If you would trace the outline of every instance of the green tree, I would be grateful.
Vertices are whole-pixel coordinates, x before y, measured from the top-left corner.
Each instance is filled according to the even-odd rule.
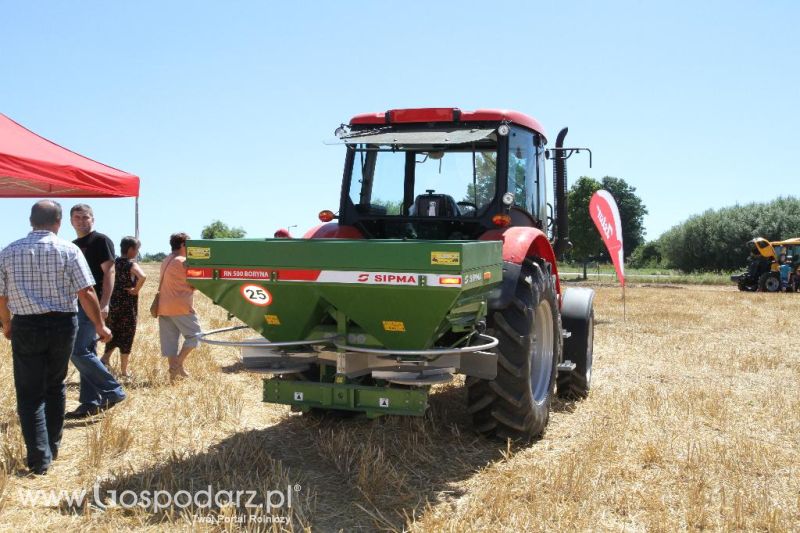
[[[607,176],[602,179],[602,188],[610,192],[617,203],[619,208],[626,257],[645,242],[644,216],[649,214],[641,199],[635,194],[636,188],[631,186],[621,178]]]
[[[602,188],[601,184],[593,178],[582,176],[573,184],[568,193],[567,211],[570,241],[574,244],[569,254],[571,258],[585,262],[591,258],[600,256],[604,247],[589,213],[589,203],[593,194]]]
[[[236,227],[230,227],[220,220],[216,220],[203,228],[201,234],[201,238],[206,239],[238,238],[242,238],[246,235],[246,231],[242,228]]]
[[[597,190],[605,189],[614,197],[619,209],[623,240],[624,252],[626,258],[643,243],[645,234],[643,222],[644,217],[648,212],[641,199],[635,193],[636,189],[628,184],[624,179],[608,176],[603,177],[599,182],[592,178],[583,176],[571,187],[568,196],[568,216],[570,239],[573,244],[571,255],[573,259],[585,261],[593,257],[608,255],[589,213],[589,204],[592,196]]]
[[[160,262],[164,260],[167,256],[167,254],[163,252],[157,252],[159,253],[152,254],[148,253],[144,254],[142,258],[142,262]]]
[[[662,266],[662,254],[659,241],[651,241],[637,247],[630,255],[628,265],[633,268],[654,268]]]
[[[666,263],[685,272],[706,271],[728,271],[745,267],[749,253],[747,242],[755,237],[763,237],[770,241],[781,240],[800,236],[800,199],[786,196],[767,203],[753,203],[741,206],[737,205],[716,210],[708,210],[687,220],[664,233],[658,240],[659,245]]]
[[[494,198],[496,190],[496,177],[497,171],[496,158],[496,154],[492,153],[482,153],[478,152],[475,158],[475,184],[470,183],[467,187],[466,193],[462,201],[466,202],[475,203],[479,207],[486,205]]]
[[[378,199],[374,199],[371,203],[372,206],[380,206],[385,207],[387,215],[400,215],[402,208],[402,201],[399,200],[395,201]]]

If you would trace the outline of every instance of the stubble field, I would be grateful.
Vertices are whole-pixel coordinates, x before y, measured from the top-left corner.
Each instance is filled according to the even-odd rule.
[[[286,407],[261,404],[261,377],[243,372],[234,348],[202,346],[188,360],[189,379],[170,385],[165,363],[158,355],[157,324],[146,312],[157,284],[157,266],[147,266],[150,277],[140,301],[140,322],[130,367],[135,377],[126,386],[130,399],[90,421],[68,422],[60,455],[46,477],[25,476],[23,444],[15,409],[10,343],[0,340],[0,528],[35,530],[279,530],[560,531],[579,530],[666,531],[703,529],[792,531],[800,529],[800,351],[797,346],[800,294],[744,294],[726,286],[635,286],[627,288],[627,318],[623,320],[620,288],[597,285],[594,390],[585,402],[556,403],[545,438],[527,446],[489,441],[472,432],[460,382],[435,389],[425,418],[344,419],[293,414]],[[195,301],[204,330],[230,325],[224,311],[199,294]],[[157,492],[177,498],[173,505],[159,510],[132,505]],[[208,489],[224,505],[207,507],[205,497],[188,505],[179,491],[195,496]],[[70,366],[67,409],[77,406],[78,373]],[[87,491],[82,503],[69,502],[73,491]],[[225,504],[241,490],[240,504]]]

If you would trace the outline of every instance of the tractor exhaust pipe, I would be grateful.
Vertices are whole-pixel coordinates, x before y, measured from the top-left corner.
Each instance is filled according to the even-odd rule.
[[[553,156],[556,226],[556,231],[554,249],[557,259],[561,260],[564,253],[573,246],[569,239],[567,205],[567,177],[566,160],[568,156],[566,152],[563,148],[565,138],[569,129],[565,127],[557,134],[555,150],[552,151]]]

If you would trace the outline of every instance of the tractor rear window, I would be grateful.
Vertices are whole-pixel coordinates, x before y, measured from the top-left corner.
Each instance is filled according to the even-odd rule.
[[[483,207],[487,206],[495,196],[496,172],[496,153],[495,149],[475,150],[452,146],[447,150],[418,148],[414,150],[382,150],[376,145],[361,145],[356,148],[350,185],[350,199],[356,206],[356,210],[363,215],[388,216],[410,216],[475,217]],[[406,178],[410,186],[406,192]]]

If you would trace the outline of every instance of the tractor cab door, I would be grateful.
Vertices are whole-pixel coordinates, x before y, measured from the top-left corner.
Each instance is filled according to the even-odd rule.
[[[514,195],[514,202],[509,211],[514,226],[534,226],[543,229],[544,223],[547,219],[547,200],[544,151],[540,136],[522,128],[512,126],[508,141],[508,156],[507,191]]]

